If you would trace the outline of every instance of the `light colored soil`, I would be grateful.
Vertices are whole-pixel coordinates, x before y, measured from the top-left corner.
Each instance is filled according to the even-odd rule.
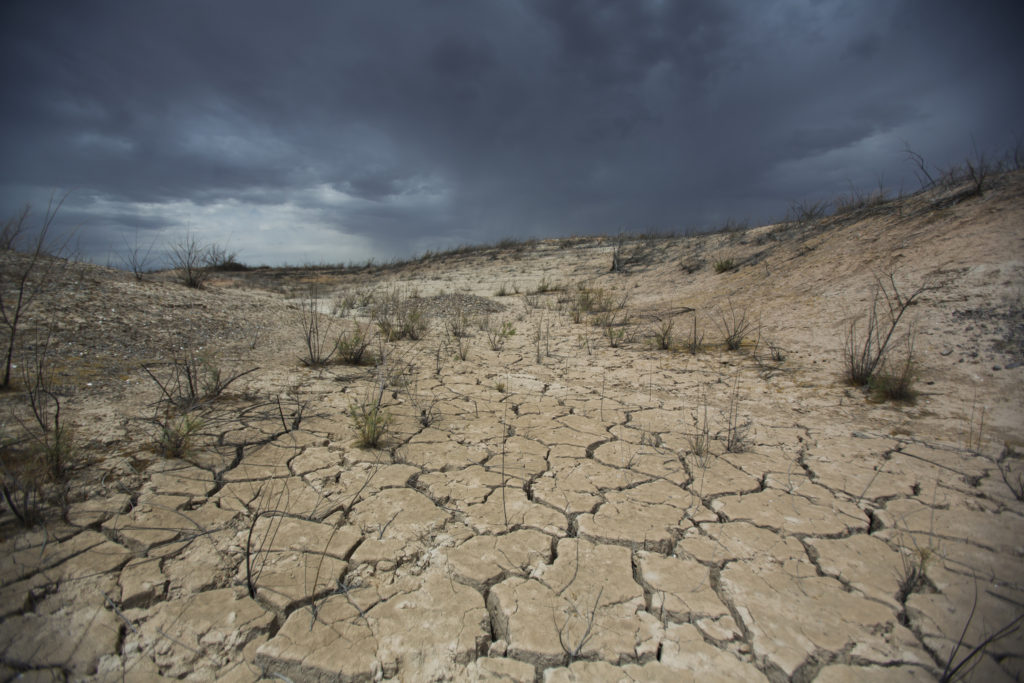
[[[187,290],[162,273],[137,282],[128,274],[72,263],[32,305],[16,361],[24,369],[49,329],[48,364],[78,451],[70,467],[66,512],[44,503],[44,522],[25,530],[6,507],[0,519],[0,676],[22,672],[79,680],[442,680],[929,680],[960,664],[978,680],[1018,680],[1024,673],[1024,504],[1011,490],[1024,474],[1024,302],[1024,174],[1004,175],[981,198],[934,192],[807,226],[782,225],[714,235],[666,239],[549,241],[445,255],[394,267],[257,271],[219,275],[204,291]],[[898,342],[913,328],[918,371],[914,404],[884,402],[842,382],[841,352],[850,321],[867,310],[877,278],[891,275],[903,296],[925,286],[899,327]],[[313,283],[334,333],[369,323],[363,295],[397,292],[431,315],[424,339],[372,344],[378,366],[304,368],[300,303]],[[158,422],[168,414],[159,387],[191,356],[233,374],[257,368],[193,411],[198,428],[183,458],[163,458],[154,446]],[[626,299],[615,349],[602,328],[573,320],[570,301],[580,285]],[[380,449],[360,448],[350,409],[380,392],[391,423]],[[499,353],[477,323],[461,342],[444,329],[459,311],[516,329]],[[38,474],[21,444],[4,449],[5,482],[15,494]],[[31,427],[22,393],[2,395],[6,435]],[[752,324],[739,351],[722,348],[722,319],[744,312]],[[694,457],[691,436],[706,411],[712,440],[707,458]],[[675,349],[655,349],[651,336],[672,320]],[[693,356],[682,348],[695,320],[706,348]],[[730,422],[742,427],[742,444],[726,449]],[[738,267],[718,274],[714,265],[728,258]],[[617,248],[625,269],[609,272]],[[6,254],[8,274],[22,262]]]

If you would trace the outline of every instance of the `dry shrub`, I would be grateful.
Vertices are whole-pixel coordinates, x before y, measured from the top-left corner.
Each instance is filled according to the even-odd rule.
[[[736,308],[731,298],[728,303],[728,310],[718,310],[718,324],[723,336],[723,342],[728,350],[735,350],[739,349],[745,336],[754,328],[754,322],[749,317],[745,307]]]
[[[843,370],[845,379],[851,384],[857,386],[870,386],[873,380],[884,385],[893,385],[893,389],[898,395],[902,389],[908,389],[913,377],[913,334],[908,335],[909,346],[905,357],[894,365],[883,365],[897,329],[907,310],[921,294],[936,287],[931,285],[921,285],[908,295],[901,294],[892,271],[885,276],[876,277],[871,300],[866,313],[849,321],[844,335],[843,358]],[[883,393],[888,393],[888,386],[882,386]],[[885,374],[886,378],[876,377],[876,374]]]
[[[913,383],[916,377],[917,373],[914,351],[914,334],[912,330],[903,340],[904,349],[898,358],[891,355],[886,355],[883,360],[879,369],[869,379],[869,388],[873,396],[880,400],[889,400],[903,402],[911,402],[915,400],[917,393],[913,388]]]
[[[335,351],[339,362],[348,365],[373,365],[377,360],[369,348],[374,340],[368,325],[357,325],[351,330],[343,333],[337,338]]]
[[[664,350],[668,350],[672,348],[673,339],[674,321],[670,319],[661,321],[654,333],[654,338],[657,348]]]
[[[372,317],[386,341],[396,341],[404,339],[418,340],[424,337],[429,327],[429,320],[423,309],[415,305],[416,296],[408,293],[396,287],[387,290],[376,297],[373,303]]]

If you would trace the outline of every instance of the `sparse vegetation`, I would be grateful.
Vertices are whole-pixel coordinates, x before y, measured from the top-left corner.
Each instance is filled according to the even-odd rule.
[[[696,355],[703,350],[703,333],[698,331],[697,318],[697,314],[695,310],[690,332],[684,346],[685,350],[691,355]]]
[[[738,379],[734,379],[732,391],[730,395],[725,417],[726,421],[726,432],[724,438],[726,451],[732,453],[742,452],[746,446],[748,435],[752,425],[750,418],[741,419],[739,415],[739,388]]]
[[[715,262],[714,267],[715,272],[719,274],[734,270],[738,266],[733,258],[725,258]]]
[[[607,322],[604,326],[604,332],[605,336],[608,341],[611,348],[618,348],[626,340],[626,331],[621,327],[616,326],[613,322]]]
[[[741,346],[745,337],[754,329],[755,323],[749,317],[746,307],[738,307],[729,299],[727,309],[718,309],[718,320],[719,328],[723,338],[723,342],[727,350],[738,350]]]
[[[26,205],[18,215],[6,221],[0,231],[0,256],[3,260],[0,269],[0,318],[7,332],[3,376],[0,388],[5,389],[11,386],[11,373],[18,335],[24,317],[33,304],[37,296],[47,288],[57,286],[59,273],[66,263],[60,259],[68,240],[57,241],[52,239],[51,231],[58,212],[66,199],[65,195],[55,202],[52,197],[34,237],[28,239],[30,206]],[[27,244],[21,245],[27,239]]]
[[[189,348],[179,357],[167,363],[155,364],[144,364],[143,368],[160,390],[162,401],[182,413],[191,411],[219,398],[233,382],[259,369],[254,367],[241,371],[233,372],[225,372],[217,361],[211,355],[200,355]],[[167,370],[161,378],[158,374],[162,367]]]
[[[63,419],[60,393],[54,384],[49,363],[49,350],[50,340],[48,327],[45,337],[36,343],[32,363],[24,368],[24,387],[32,418],[32,424],[25,431],[35,445],[35,449],[44,464],[46,473],[51,481],[60,482],[66,478],[67,468],[74,454],[74,440],[70,426]]]
[[[336,342],[336,354],[339,362],[349,365],[373,365],[377,360],[369,349],[373,342],[373,337],[368,326],[361,324],[357,324],[347,332],[342,332]]]
[[[673,338],[674,320],[667,319],[660,322],[654,333],[655,344],[658,349],[665,350],[670,350],[673,345]]]
[[[415,407],[418,414],[418,422],[423,427],[429,427],[435,423],[438,418],[437,404],[440,401],[436,395],[432,395],[428,398],[416,391],[410,386],[409,391],[410,400]]]
[[[544,275],[538,283],[533,292],[535,294],[543,294],[557,290],[558,286]]]
[[[379,378],[375,388],[359,401],[350,404],[349,411],[357,436],[357,445],[366,448],[378,448],[381,444],[392,421],[391,414],[382,406],[385,387],[385,383]]]
[[[663,247],[667,241],[675,237],[675,233],[661,233],[652,231],[647,233],[633,234],[621,233],[616,237],[612,253],[611,273],[629,273],[632,267],[648,267],[654,264],[663,254]]]
[[[499,287],[497,291],[495,292],[495,296],[500,297],[504,297],[512,295],[514,293],[519,293],[514,283],[510,284],[506,282],[502,282]]]
[[[491,350],[499,352],[503,349],[507,341],[516,334],[516,330],[512,322],[503,319],[498,326],[493,326],[487,318],[485,330]]]
[[[136,231],[133,243],[129,243],[127,238],[123,238],[125,250],[120,254],[121,263],[135,276],[136,281],[142,281],[146,273],[150,268],[152,252],[156,244],[156,239],[151,240],[149,244],[144,247],[140,245],[138,231]]]
[[[376,449],[380,444],[391,421],[390,414],[378,404],[367,405],[363,404],[353,404],[350,408],[350,413],[358,435],[358,446]]]
[[[739,219],[729,218],[717,231],[721,233],[740,233],[749,229],[749,222],[745,219]]]
[[[434,358],[435,375],[440,376],[443,370],[445,357],[447,349],[447,341],[441,342],[440,340],[435,347]]]
[[[206,427],[209,421],[207,417],[214,401],[222,397],[235,381],[259,369],[255,367],[239,371],[224,371],[220,365],[212,356],[199,354],[189,348],[179,357],[167,363],[144,364],[143,368],[160,391],[160,397],[155,406],[155,416],[149,420],[155,429],[154,450],[158,455],[169,458],[187,458],[192,454],[200,431]]]
[[[980,195],[984,192],[986,182],[992,174],[993,168],[985,158],[983,154],[979,154],[976,159],[967,158],[964,165],[965,171],[963,174],[969,183],[968,195]]]
[[[866,314],[853,318],[847,323],[843,351],[844,378],[851,384],[857,386],[869,386],[876,373],[882,370],[895,333],[906,312],[923,293],[936,287],[929,285],[921,285],[907,295],[901,292],[897,284],[895,274],[891,271],[886,277],[876,277],[871,300]],[[887,373],[892,378],[884,380],[898,393],[909,390],[913,375],[912,339],[904,364],[897,366]]]
[[[186,286],[191,288],[200,289],[204,287],[211,274],[210,267],[210,247],[201,243],[194,233],[189,231],[179,240],[170,245],[167,259],[171,267],[178,272],[179,281]]]
[[[310,287],[306,295],[300,302],[301,326],[305,348],[305,354],[300,357],[301,362],[308,367],[315,368],[323,368],[329,363],[338,349],[337,344],[332,340],[333,318],[324,315],[319,311],[320,301],[318,288],[314,285]]]
[[[593,350],[590,341],[590,335],[588,331],[585,331],[577,336],[577,343],[579,347],[585,349],[588,356],[593,354]]]
[[[196,437],[205,426],[205,422],[202,417],[194,413],[180,413],[172,407],[166,407],[160,416],[153,420],[156,429],[155,450],[157,454],[167,458],[187,459],[193,452]]]
[[[226,247],[215,243],[209,245],[206,249],[205,260],[205,264],[208,269],[215,271],[242,271],[249,270],[247,266],[238,261],[238,256],[237,252],[231,251]]]
[[[386,341],[396,341],[404,339],[415,340],[422,339],[429,327],[429,322],[426,314],[423,309],[415,305],[415,296],[393,286],[374,298],[372,305],[372,316],[376,323],[381,334]]]
[[[905,152],[907,159],[914,167],[922,190],[936,189],[947,191],[963,187],[952,199],[954,203],[972,197],[981,196],[990,185],[995,177],[1008,171],[1021,169],[1021,146],[1019,138],[1016,146],[1000,158],[993,159],[975,147],[972,154],[966,157],[963,164],[953,164],[946,168],[929,167],[922,156],[906,145]]]
[[[821,201],[801,200],[803,201],[792,201],[787,218],[788,221],[802,226],[811,225],[825,218],[828,214],[829,202],[825,201]]]
[[[623,252],[625,239],[623,235],[620,235],[617,239],[612,254],[612,262],[610,272],[616,273],[624,271],[625,263],[625,258]]]
[[[630,320],[630,315],[626,307],[626,295],[623,295],[622,299],[610,309],[594,313],[590,320],[592,325],[602,328],[603,333],[612,348],[617,348],[623,343],[632,339],[632,334],[629,328]]]
[[[446,347],[450,349],[461,361],[466,361],[469,355],[470,341],[469,336],[460,336],[454,333],[447,323],[445,329],[445,339]]]
[[[935,185],[935,180],[928,169],[928,166],[921,155],[910,148],[909,144],[907,144],[904,151],[908,161],[917,168],[916,172],[919,183],[923,189]]]
[[[617,299],[604,288],[588,286],[580,282],[576,287],[570,302],[570,312],[573,322],[582,322],[584,315],[596,315],[617,312],[624,309],[628,300],[628,293],[624,293]],[[592,324],[603,327],[607,321],[603,319],[599,319]]]
[[[542,364],[544,355],[550,355],[550,323],[542,317],[538,322],[533,336],[533,340],[535,348],[535,358],[537,364]]]
[[[695,466],[701,470],[701,485],[697,496],[702,495],[703,476],[711,465],[715,456],[711,446],[713,440],[719,440],[724,443],[724,451],[731,453],[741,452],[746,448],[748,435],[753,424],[750,418],[741,419],[739,411],[739,386],[738,379],[734,379],[727,406],[722,413],[723,429],[713,433],[709,413],[709,404],[706,386],[701,386],[698,392],[696,405],[691,412],[692,429],[684,435],[688,446],[687,453],[693,457]]]
[[[595,634],[594,629],[596,615],[603,592],[603,586],[598,591],[593,603],[589,607],[584,604],[582,609],[575,602],[569,601],[567,606],[564,610],[565,618],[561,625],[555,624],[558,633],[560,645],[566,655],[569,665],[580,656],[583,649]],[[579,623],[583,630],[575,638],[570,635],[573,630],[579,631],[578,627],[574,629],[570,627],[570,623]]]
[[[459,307],[449,315],[445,323],[448,334],[454,337],[461,338],[469,336],[469,329],[471,325],[471,320],[469,315],[464,308]]]
[[[920,589],[926,582],[926,570],[932,553],[930,548],[921,548],[916,546],[911,551],[902,547],[899,555],[901,562],[901,572],[898,578],[899,591],[897,597],[902,604],[910,594]]]
[[[42,520],[44,503],[54,500],[64,508],[66,504],[66,485],[70,467],[77,454],[77,446],[73,432],[63,415],[61,395],[53,380],[49,363],[49,327],[46,336],[35,344],[32,361],[23,368],[24,391],[30,417],[24,419],[13,411],[12,416],[20,429],[17,436],[7,432],[6,425],[0,424],[0,483],[7,506],[23,526],[30,526]]]
[[[888,202],[887,192],[880,180],[877,190],[864,192],[852,186],[848,194],[839,196],[833,200],[836,215],[850,214],[879,207]]]
[[[693,430],[686,435],[687,442],[689,447],[689,452],[694,458],[696,464],[702,471],[706,471],[712,461],[711,442],[711,436],[706,389],[701,389],[696,406],[693,411],[692,416]]]
[[[917,371],[915,356],[914,332],[912,328],[903,339],[903,350],[898,359],[890,353],[885,354],[879,368],[869,379],[869,390],[877,399],[903,402],[912,402],[916,397],[916,393],[913,388],[913,384]]]
[[[24,448],[24,441],[15,438],[5,432],[0,432],[0,486],[7,507],[23,527],[30,527],[41,521],[46,495],[46,490],[50,483],[44,468],[40,464],[40,459],[29,450]]]

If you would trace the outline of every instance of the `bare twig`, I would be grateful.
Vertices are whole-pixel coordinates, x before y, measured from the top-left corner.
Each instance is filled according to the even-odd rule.
[[[3,260],[0,264],[0,318],[7,331],[3,376],[0,388],[10,387],[12,363],[20,323],[37,295],[46,288],[54,285],[57,271],[67,264],[59,258],[65,249],[70,236],[56,243],[50,239],[50,233],[57,214],[69,194],[65,194],[56,202],[52,195],[39,229],[25,251],[20,257],[13,254],[2,254]],[[31,208],[26,205],[21,213],[5,222],[0,231],[0,251],[17,251],[22,237],[28,230],[27,221]]]
[[[569,603],[571,613],[567,613],[565,621],[558,629],[559,641],[562,648],[568,657],[570,665],[593,636],[593,629],[598,607],[603,593],[603,587],[600,588],[591,608],[587,609],[585,614],[581,613],[579,609],[575,603]],[[567,636],[566,631],[570,621],[573,616],[583,619],[586,624],[585,630],[578,640],[575,645],[566,641]]]

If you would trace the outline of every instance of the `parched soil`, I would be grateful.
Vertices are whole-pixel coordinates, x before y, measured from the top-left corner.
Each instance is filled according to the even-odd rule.
[[[983,196],[931,192],[807,224],[674,238],[550,240],[435,256],[407,264],[363,269],[281,269],[218,274],[204,291],[185,289],[167,272],[136,281],[128,274],[81,264],[62,264],[37,296],[20,331],[15,389],[0,395],[4,417],[3,477],[11,501],[0,517],[0,678],[24,673],[56,680],[420,680],[609,681],[632,680],[1019,680],[1024,674],[1024,354],[1024,174],[1002,175]],[[916,400],[897,403],[843,381],[842,351],[852,324],[862,325],[879,280],[905,297],[921,289],[893,336],[893,361],[913,343]],[[42,358],[74,445],[64,480],[55,482],[38,463],[38,432],[23,395],[35,360]],[[360,329],[372,335],[364,365],[307,366],[302,293],[317,287],[321,332],[330,340]],[[427,331],[419,340],[379,338],[371,317],[384,296],[428,317]],[[375,447],[364,445],[366,415],[381,417],[386,429]],[[722,339],[740,319],[747,323],[739,350],[727,351]],[[607,311],[580,311],[580,293],[605,302]],[[6,291],[22,257],[4,254]],[[188,373],[198,377],[198,396],[188,396]],[[187,437],[170,453],[167,432]],[[12,511],[38,518],[28,528]],[[691,354],[693,329],[704,343]]]

